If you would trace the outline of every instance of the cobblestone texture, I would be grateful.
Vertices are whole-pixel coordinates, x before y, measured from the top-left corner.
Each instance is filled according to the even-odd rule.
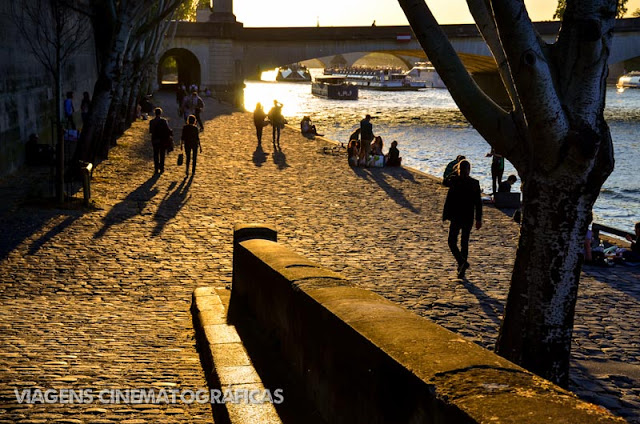
[[[49,387],[139,388],[165,385],[192,389],[206,387],[194,345],[189,307],[191,291],[196,287],[231,284],[232,230],[236,222],[256,221],[275,225],[281,243],[395,302],[490,349],[494,344],[506,297],[517,237],[517,227],[508,216],[487,206],[483,229],[472,232],[468,282],[456,279],[454,261],[446,246],[447,226],[440,220],[445,191],[433,178],[403,169],[350,169],[344,157],[319,153],[320,141],[308,140],[289,127],[283,131],[280,150],[275,149],[266,130],[261,150],[257,148],[251,116],[208,100],[203,149],[194,178],[184,178],[184,168],[175,166],[176,152],[168,157],[165,174],[154,176],[148,139],[142,137],[148,123],[139,121],[122,138],[108,160],[96,167],[92,190],[99,210],[84,213],[31,207],[15,203],[18,177],[1,182],[0,193],[9,200],[0,205],[3,248],[0,252],[0,343],[0,422],[211,422],[208,405],[17,405],[13,389],[32,386]],[[640,423],[640,269],[619,266],[609,269],[589,268],[584,271],[577,307],[571,388],[586,399],[602,405],[636,423]],[[168,95],[160,95],[166,110],[175,110]]]

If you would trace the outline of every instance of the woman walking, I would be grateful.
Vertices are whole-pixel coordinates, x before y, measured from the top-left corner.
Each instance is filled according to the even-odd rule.
[[[263,129],[267,123],[265,122],[266,114],[261,103],[257,103],[255,109],[253,113],[254,123],[256,130],[257,139],[259,144],[261,144]]]
[[[181,150],[184,146],[186,157],[186,175],[189,176],[189,167],[192,151],[193,153],[192,174],[195,174],[198,149],[202,152],[202,148],[200,142],[198,127],[196,125],[196,118],[193,114],[187,117],[187,123],[183,126],[181,138]]]

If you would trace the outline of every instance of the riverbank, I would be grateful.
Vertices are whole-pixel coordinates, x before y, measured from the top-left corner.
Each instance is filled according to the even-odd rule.
[[[483,229],[472,232],[468,281],[456,279],[454,261],[446,244],[448,227],[440,220],[446,190],[433,178],[406,168],[351,169],[345,157],[322,154],[319,142],[302,137],[296,128],[284,128],[279,149],[274,148],[268,126],[261,146],[257,145],[251,115],[207,99],[205,113],[206,124],[196,175],[187,179],[175,162],[177,151],[168,156],[165,173],[154,177],[147,134],[148,121],[138,121],[113,150],[110,159],[96,167],[93,189],[97,210],[82,214],[44,213],[21,203],[0,219],[3,234],[17,234],[0,264],[6,283],[0,286],[0,325],[6,329],[0,336],[3,346],[0,403],[15,404],[14,385],[35,383],[46,388],[58,383],[66,387],[138,387],[156,384],[194,389],[203,382],[193,344],[188,309],[193,288],[231,285],[232,231],[236,222],[264,222],[277,228],[279,242],[334,271],[339,271],[360,287],[369,289],[489,349],[495,342],[511,275],[518,230],[512,220],[494,208],[486,207]],[[570,388],[584,398],[638,423],[640,329],[634,324],[640,320],[640,270],[618,268],[584,270],[577,307]],[[102,406],[101,418],[121,416],[155,422],[195,422],[200,410],[184,407],[160,408],[156,416],[121,405]],[[29,411],[13,406],[7,418],[45,413],[82,420],[87,408],[64,409],[57,405],[37,405]],[[174,96],[161,92],[155,99],[167,111],[174,111]],[[174,127],[182,127],[179,118],[171,116]]]

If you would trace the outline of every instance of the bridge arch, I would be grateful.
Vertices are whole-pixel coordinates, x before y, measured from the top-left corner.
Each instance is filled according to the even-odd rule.
[[[184,48],[171,48],[165,52],[159,59],[157,72],[158,84],[161,87],[166,85],[178,83],[179,82],[187,85],[194,84],[200,86],[202,82],[201,72],[201,66],[200,62],[195,54],[189,50]],[[172,71],[168,64],[172,63],[175,60],[175,70]]]

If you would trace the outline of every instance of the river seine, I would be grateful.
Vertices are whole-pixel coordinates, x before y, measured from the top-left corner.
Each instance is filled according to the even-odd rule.
[[[322,134],[331,139],[346,142],[350,134],[359,127],[359,122],[367,113],[373,116],[374,133],[383,137],[386,152],[392,141],[397,139],[404,165],[437,176],[441,176],[447,163],[462,153],[472,162],[472,176],[479,179],[484,192],[491,193],[490,158],[485,157],[490,149],[487,143],[471,126],[460,112],[446,89],[425,89],[413,92],[385,92],[362,90],[358,101],[335,101],[312,96],[309,83],[288,83],[260,81],[247,81],[245,91],[245,107],[249,112],[254,109],[257,102],[261,102],[267,112],[275,99],[284,104],[283,113],[291,124],[297,124],[304,115],[309,115]],[[634,167],[640,164],[640,89],[632,89],[621,92],[610,86],[607,92],[605,115],[613,136],[616,162],[614,171],[603,187],[594,208],[594,221],[632,232],[634,223],[640,220],[640,176]],[[516,172],[511,164],[505,163],[504,178]],[[511,189],[519,192],[519,182]],[[322,70],[313,69],[311,74],[316,74]]]

